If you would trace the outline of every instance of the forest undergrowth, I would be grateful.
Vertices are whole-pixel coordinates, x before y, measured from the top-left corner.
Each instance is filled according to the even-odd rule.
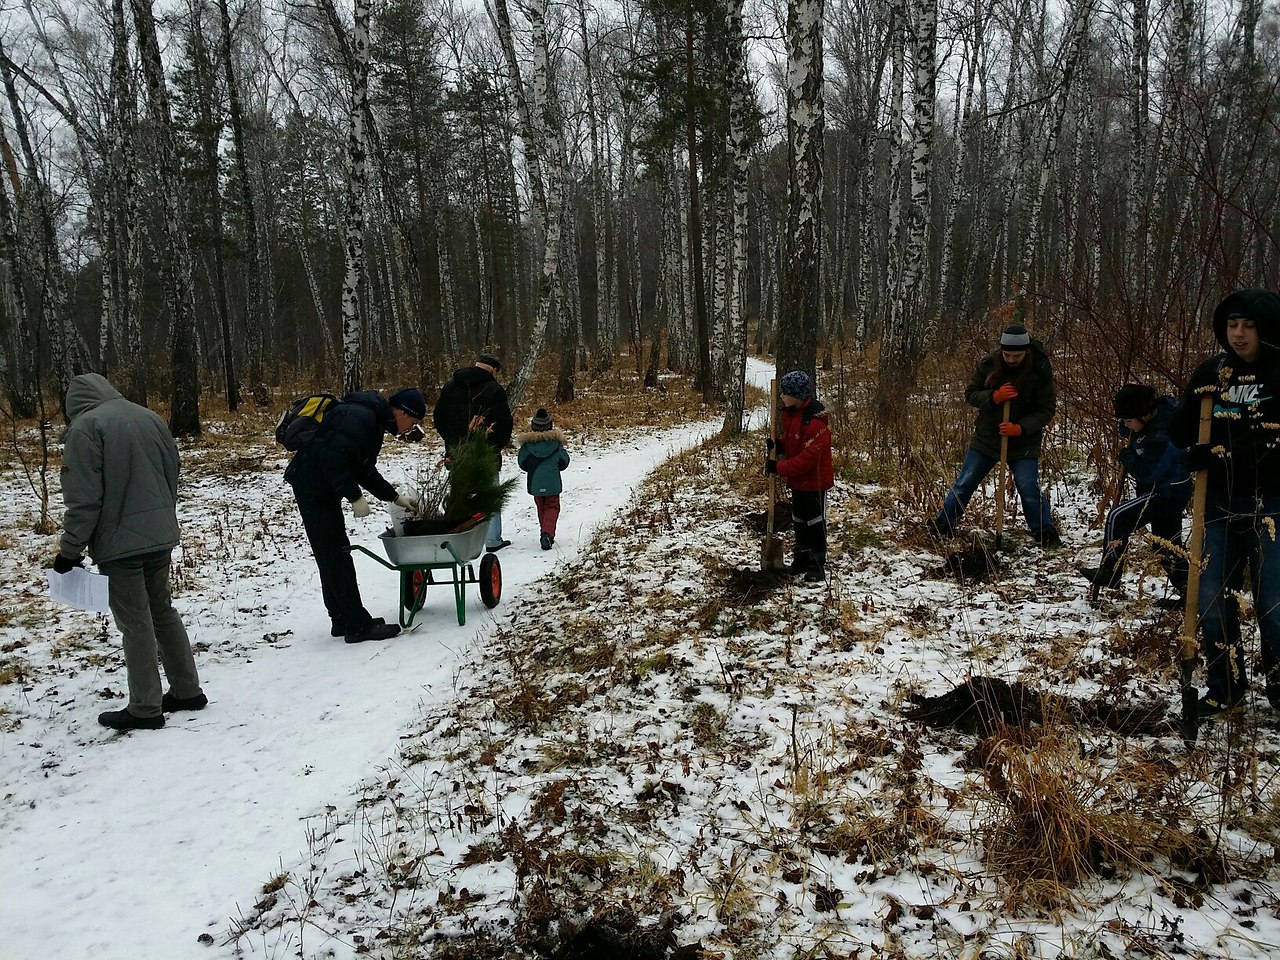
[[[776,958],[1269,956],[1280,940],[1277,860],[1280,720],[1260,698],[1231,719],[1208,724],[1190,751],[1177,735],[1179,614],[1156,603],[1162,588],[1150,550],[1137,542],[1125,590],[1091,605],[1075,567],[1097,555],[1100,481],[1087,470],[1088,453],[1050,433],[1044,472],[1067,546],[1042,552],[1012,519],[997,575],[967,582],[947,575],[939,546],[924,538],[920,523],[940,500],[967,442],[970,417],[957,396],[967,369],[925,369],[900,457],[875,437],[867,415],[878,388],[868,379],[823,377],[837,431],[837,485],[829,497],[830,581],[817,589],[759,573],[762,432],[710,441],[655,470],[631,505],[534,598],[512,598],[509,620],[473,652],[451,703],[422,716],[350,805],[332,810],[310,835],[311,856],[267,880],[256,906],[234,921],[228,939],[247,952],[281,956],[306,949],[390,957],[693,957]],[[981,685],[1013,690],[1026,710],[995,711],[983,723],[930,726],[915,718],[919,702]],[[966,529],[989,538],[993,500],[989,485],[966,514]],[[1066,410],[1055,429],[1083,431]]]

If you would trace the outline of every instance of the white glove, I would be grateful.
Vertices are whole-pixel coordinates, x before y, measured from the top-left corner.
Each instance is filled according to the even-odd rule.
[[[416,499],[407,495],[401,494],[394,499],[394,504],[414,514],[421,513],[421,503]]]
[[[370,505],[364,497],[361,496],[352,502],[352,507],[353,513],[356,518],[364,518],[370,515],[371,509]]]

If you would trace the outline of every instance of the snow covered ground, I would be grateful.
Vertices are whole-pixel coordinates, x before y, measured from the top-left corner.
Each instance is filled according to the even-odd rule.
[[[574,447],[556,550],[539,551],[531,501],[521,493],[506,516],[505,602],[490,614],[470,592],[467,626],[457,627],[448,589],[436,589],[412,634],[356,648],[330,638],[310,555],[279,472],[284,462],[233,441],[188,456],[178,585],[211,707],[172,717],[163,732],[114,735],[96,726],[97,711],[120,703],[124,680],[117,639],[95,618],[56,609],[39,596],[53,539],[25,534],[19,478],[3,477],[6,614],[0,621],[0,669],[21,671],[0,689],[0,958],[462,956],[497,957],[558,942],[593,916],[625,929],[630,921],[718,957],[1273,957],[1280,951],[1278,722],[1259,696],[1237,722],[1208,725],[1189,755],[1171,726],[1128,737],[1086,723],[1052,722],[987,737],[903,719],[911,693],[943,694],[968,674],[1018,680],[1065,697],[1175,706],[1177,617],[1151,603],[1159,579],[1128,577],[1128,595],[1090,606],[1074,567],[1097,557],[1092,498],[1078,481],[1053,488],[1068,548],[1047,554],[1029,545],[1012,513],[998,578],[963,584],[941,575],[938,549],[918,536],[919,517],[888,490],[847,471],[830,498],[831,583],[823,589],[752,584],[761,539],[743,521],[760,503],[758,435],[663,461],[719,427],[705,423],[589,450]],[[367,559],[357,560],[367,607],[394,617],[396,577]],[[1079,841],[1082,869],[1072,884],[1035,876],[1036,861]],[[386,475],[408,474],[421,450],[388,445]],[[352,523],[373,550],[382,520]],[[771,371],[753,360],[750,376],[762,386]],[[967,520],[981,529],[983,502]]]
[[[126,688],[118,638],[101,617],[60,609],[44,598],[44,568],[57,540],[19,532],[34,508],[20,474],[4,477],[0,526],[11,539],[3,584],[14,606],[0,631],[0,665],[22,666],[23,680],[0,686],[0,877],[0,957],[10,960],[44,957],[200,956],[199,933],[223,943],[230,918],[240,915],[265,881],[306,854],[311,826],[333,804],[343,804],[372,765],[388,756],[411,718],[452,697],[465,650],[492,631],[508,606],[486,611],[471,587],[465,627],[457,625],[449,587],[432,588],[413,631],[385,643],[351,646],[330,637],[313,561],[282,474],[286,460],[264,446],[215,463],[185,456],[177,605],[185,618],[210,706],[201,713],[171,715],[164,731],[117,735],[96,724],[99,710],[119,707]],[[627,503],[636,485],[657,462],[719,429],[719,422],[696,424],[591,449],[575,448],[555,548],[541,552],[533,503],[520,484],[503,521],[512,546],[501,552],[505,598],[518,598],[553,569],[572,561],[594,530]],[[396,618],[397,577],[367,558],[356,558],[364,599],[373,614]],[[382,471],[393,483],[413,473],[413,462],[431,451],[388,442]],[[377,511],[365,521],[350,520],[355,541],[380,553],[376,539],[387,519]],[[767,368],[753,361],[752,370],[767,384]]]

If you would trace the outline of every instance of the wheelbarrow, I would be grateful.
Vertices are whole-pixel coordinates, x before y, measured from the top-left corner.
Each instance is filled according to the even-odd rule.
[[[444,534],[396,537],[389,530],[378,537],[387,556],[386,560],[360,545],[353,545],[351,549],[365,554],[383,566],[400,574],[400,604],[399,623],[402,628],[409,628],[425,602],[427,587],[449,583],[453,585],[458,625],[466,623],[465,586],[477,582],[481,600],[486,608],[492,609],[500,602],[502,589],[501,565],[495,553],[484,553],[477,571],[473,562],[484,550],[487,523],[482,520],[466,530]]]

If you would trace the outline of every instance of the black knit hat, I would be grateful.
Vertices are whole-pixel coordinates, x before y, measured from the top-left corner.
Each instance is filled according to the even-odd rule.
[[[551,417],[545,408],[538,408],[534,416],[530,422],[530,430],[536,432],[545,432],[553,429],[553,422]]]
[[[999,342],[1002,349],[1015,351],[1029,349],[1031,339],[1026,327],[1021,324],[1011,324],[1003,329]]]
[[[389,402],[392,407],[403,411],[418,420],[422,420],[425,416],[426,408],[424,396],[417,388],[406,388],[395,393],[389,398]]]
[[[1130,383],[1123,386],[1116,394],[1114,400],[1115,418],[1120,419],[1143,419],[1155,409],[1157,394],[1154,388],[1140,384]]]
[[[493,368],[495,371],[501,369],[502,365],[501,360],[491,353],[480,353],[476,359],[476,364],[484,364]]]

